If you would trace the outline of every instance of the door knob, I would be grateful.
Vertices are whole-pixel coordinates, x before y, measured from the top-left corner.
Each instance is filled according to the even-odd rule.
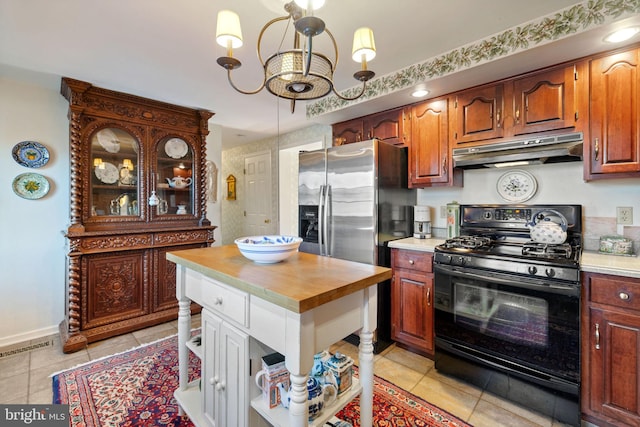
[[[271,222],[270,219],[265,219],[264,222],[265,224],[269,224]]]

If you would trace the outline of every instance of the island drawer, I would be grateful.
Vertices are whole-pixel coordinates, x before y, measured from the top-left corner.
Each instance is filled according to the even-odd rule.
[[[201,301],[197,301],[206,308],[215,313],[235,322],[241,326],[248,327],[249,309],[249,297],[248,293],[240,291],[207,277],[202,277],[202,290]]]
[[[432,262],[433,254],[429,252],[393,249],[393,263],[392,267],[416,270],[423,272],[432,272]]]
[[[598,303],[636,310],[640,310],[640,279],[636,279],[617,276],[590,274],[587,278],[586,286],[589,286],[590,302]]]

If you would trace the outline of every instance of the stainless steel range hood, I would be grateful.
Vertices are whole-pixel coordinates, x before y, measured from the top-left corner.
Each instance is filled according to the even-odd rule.
[[[486,167],[504,167],[531,164],[553,163],[582,160],[583,152],[583,134],[580,132],[568,134],[540,137],[492,144],[481,146],[452,149],[454,167],[465,169],[474,169]]]

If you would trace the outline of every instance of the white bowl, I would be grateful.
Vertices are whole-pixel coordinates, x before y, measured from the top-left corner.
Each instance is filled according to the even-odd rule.
[[[269,235],[267,236],[252,236],[240,238],[234,241],[243,256],[257,263],[262,263],[267,264],[280,262],[297,252],[303,238],[293,236]]]

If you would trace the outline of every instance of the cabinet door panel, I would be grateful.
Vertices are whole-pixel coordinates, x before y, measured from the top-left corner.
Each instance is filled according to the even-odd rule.
[[[514,135],[569,128],[574,127],[576,123],[575,118],[575,84],[573,67],[567,67],[520,79],[514,81]]]
[[[195,248],[206,247],[206,244],[189,245],[172,247],[158,249],[153,251],[153,262],[154,268],[157,273],[153,278],[158,281],[152,287],[153,291],[151,305],[151,311],[155,312],[175,308],[178,306],[176,295],[176,264],[166,259],[166,253],[171,251],[191,249]]]
[[[590,164],[592,173],[640,173],[640,134],[639,123],[640,113],[638,99],[640,99],[640,74],[638,70],[638,49],[601,58],[591,62],[591,119]]]
[[[429,354],[433,352],[433,309],[432,305],[433,279],[433,274],[425,274],[403,270],[395,270],[394,274],[392,292],[392,338],[397,341],[416,348]]]
[[[457,94],[455,103],[456,107],[456,130],[454,139],[457,144],[478,141],[503,137],[503,95],[504,91],[503,84],[488,86],[461,92]]]
[[[590,313],[590,326],[591,330],[590,339],[590,382],[591,390],[590,405],[592,410],[632,425],[637,425],[640,415],[639,401],[640,363],[638,352],[640,341],[640,316],[631,315],[615,312],[592,309]]]
[[[409,167],[410,179],[412,186],[422,186],[434,183],[445,183],[449,181],[448,123],[447,112],[447,99],[429,101],[413,106],[411,113],[411,140],[409,156]]]
[[[407,130],[404,125],[404,114],[403,109],[397,109],[375,114],[366,117],[364,121],[364,131],[366,139],[376,138],[388,143],[400,145],[406,144],[406,135]]]
[[[149,310],[147,299],[148,286],[145,273],[148,267],[145,251],[125,251],[108,254],[89,255],[83,261],[83,276],[86,280],[82,287],[83,313],[83,328],[90,328],[147,314]]]
[[[223,390],[219,391],[220,397],[220,408],[218,422],[218,426],[246,426],[247,410],[245,403],[247,398],[247,376],[248,370],[247,361],[249,360],[247,335],[224,322],[222,328],[221,340],[220,367],[219,374],[224,382]]]
[[[203,354],[210,356],[202,360],[201,385],[202,391],[201,398],[202,400],[203,416],[208,426],[214,426],[223,425],[216,423],[219,410],[219,401],[216,389],[217,382],[220,379],[218,375],[220,363],[219,352],[221,337],[221,330],[222,320],[213,315],[206,310],[203,309],[201,318],[202,328],[202,336]]]
[[[355,119],[353,120],[339,123],[332,125],[333,145],[342,145],[350,143],[362,141],[363,139],[364,127],[364,123],[362,119]]]

